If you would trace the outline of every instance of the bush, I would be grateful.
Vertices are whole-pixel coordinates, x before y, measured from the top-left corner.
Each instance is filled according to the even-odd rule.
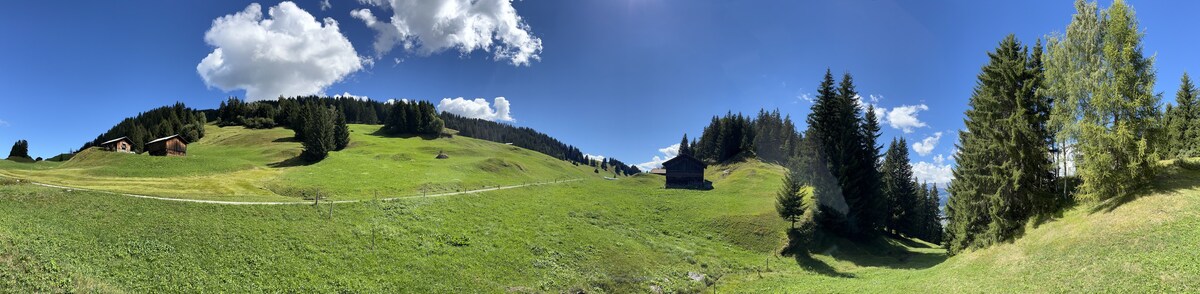
[[[242,124],[247,128],[252,129],[269,129],[278,126],[273,118],[265,117],[253,117],[248,119],[244,119]]]

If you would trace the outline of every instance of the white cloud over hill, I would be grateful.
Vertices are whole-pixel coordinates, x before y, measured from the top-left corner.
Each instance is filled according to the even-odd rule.
[[[361,20],[377,33],[374,48],[377,57],[385,54],[397,46],[401,46],[405,50],[425,56],[456,48],[460,53],[467,54],[477,50],[492,52],[495,60],[506,60],[517,66],[528,65],[533,61],[539,60],[543,42],[532,34],[530,28],[517,13],[510,0],[359,0],[360,3],[368,4],[392,11],[392,16],[386,20],[378,18],[370,9],[359,9],[351,12],[352,16]]]
[[[482,119],[492,121],[515,121],[510,112],[510,104],[505,97],[496,97],[494,100],[494,107],[486,100],[482,98],[478,98],[471,100],[467,100],[461,97],[456,98],[445,98],[440,101],[437,106],[438,110],[451,113],[470,118]]]

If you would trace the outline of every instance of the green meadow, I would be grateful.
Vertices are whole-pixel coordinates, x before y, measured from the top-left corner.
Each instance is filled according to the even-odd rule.
[[[146,155],[109,152],[93,149],[85,150],[66,163],[40,163],[29,166],[7,161],[0,168],[0,175],[50,184],[141,195],[196,199],[234,201],[301,201],[319,192],[323,199],[348,200],[396,197],[480,189],[484,187],[505,186],[607,175],[535,152],[522,148],[459,136],[450,138],[390,137],[377,134],[379,125],[351,125],[351,145],[344,150],[330,153],[329,158],[312,165],[298,159],[302,146],[292,138],[292,131],[281,128],[259,130],[208,125],[204,139],[188,146],[188,155],[183,157],[155,157]],[[440,152],[447,154],[449,159],[434,159]]]
[[[572,292],[619,293],[661,291],[665,293],[944,292],[1195,292],[1200,270],[1200,172],[1170,166],[1148,194],[1117,202],[1077,207],[1052,220],[1028,226],[1025,235],[1014,242],[949,257],[938,246],[911,239],[880,239],[860,244],[836,238],[819,238],[809,255],[781,256],[787,224],[774,213],[775,196],[784,168],[753,160],[709,167],[706,177],[715,183],[712,191],[666,190],[660,176],[644,175],[607,180],[587,169],[516,147],[461,137],[433,139],[373,136],[376,127],[355,125],[351,147],[311,166],[289,162],[300,150],[288,131],[210,127],[207,138],[189,146],[189,157],[166,158],[88,151],[66,163],[0,164],[0,244],[0,292],[334,292],[357,293],[400,292],[479,292],[512,293]],[[355,203],[287,205],[222,205],[145,199],[91,191],[48,188],[17,181],[13,178],[110,191],[192,198],[248,201],[301,200],[287,192],[318,188],[337,199],[365,199]],[[448,190],[549,180],[556,178],[581,178],[577,181],[460,195],[373,201],[373,194],[413,194],[423,188]],[[439,150],[451,155],[451,160],[433,159]],[[223,196],[224,190],[244,193]]]

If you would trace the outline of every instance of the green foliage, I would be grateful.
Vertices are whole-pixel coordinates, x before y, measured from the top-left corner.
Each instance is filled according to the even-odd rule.
[[[1151,92],[1155,82],[1154,59],[1143,56],[1141,40],[1143,36],[1132,10],[1124,1],[1117,0],[1108,9],[1098,12],[1096,4],[1078,0],[1076,4],[1077,12],[1068,26],[1066,35],[1051,39],[1046,67],[1047,95],[1054,98],[1054,114],[1051,121],[1061,143],[1076,145],[1081,156],[1077,161],[1078,174],[1082,180],[1080,195],[1084,200],[1098,201],[1129,196],[1145,187],[1153,177],[1158,154],[1163,153],[1160,149],[1162,134],[1158,104],[1159,97]]]
[[[886,152],[880,169],[882,186],[882,194],[886,200],[887,213],[883,223],[884,227],[887,231],[910,236],[918,235],[918,228],[914,225],[919,218],[917,214],[919,190],[915,183],[912,169],[909,159],[908,147],[904,138],[892,139]]]
[[[142,152],[145,143],[155,139],[178,134],[190,143],[198,142],[205,135],[204,126],[208,121],[203,113],[187,107],[181,103],[177,103],[172,106],[159,107],[146,112],[141,113],[134,117],[127,118],[97,137],[92,141],[84,144],[80,150],[99,145],[106,141],[126,136],[132,143],[135,152]]]
[[[1036,215],[1050,214],[1058,206],[1052,192],[1054,180],[1053,172],[1054,166],[1050,160],[1051,135],[1045,126],[1049,117],[1045,98],[1039,94],[1042,80],[1042,70],[1037,46],[1032,55],[1010,34],[989,54],[989,62],[981,70],[966,113],[966,130],[959,133],[960,143],[954,173],[955,177],[950,186],[951,199],[948,210],[950,233],[949,249],[954,253],[973,247],[980,247],[1010,240],[1020,235],[1026,221]]]
[[[445,124],[439,116],[435,107],[431,102],[425,101],[397,101],[392,103],[390,113],[392,113],[384,123],[384,130],[391,134],[396,135],[410,134],[411,135],[440,135]]]
[[[1200,155],[1200,117],[1200,94],[1188,75],[1184,73],[1181,79],[1180,89],[1176,92],[1175,105],[1167,105],[1164,118],[1166,129],[1167,140],[1162,153],[1171,158],[1185,158]]]
[[[305,114],[301,124],[297,125],[293,125],[293,129],[303,129],[303,139],[302,141],[304,148],[301,154],[304,159],[310,162],[317,162],[327,157],[328,153],[336,149],[334,114],[334,110],[314,103],[309,103],[302,107]]]
[[[827,157],[828,169],[837,180],[848,208],[846,215],[847,227],[847,234],[862,237],[873,235],[882,222],[882,215],[877,211],[882,207],[883,199],[880,188],[880,178],[877,167],[879,156],[876,141],[879,135],[878,119],[873,119],[874,113],[863,116],[858,95],[850,73],[845,74],[835,90],[832,73],[828,69],[818,89],[818,94],[807,119],[809,127],[806,133],[806,138],[820,143],[821,152]]]
[[[791,223],[791,229],[796,229],[795,225],[808,209],[805,202],[807,198],[811,196],[810,193],[801,182],[802,176],[800,167],[792,167],[783,180],[783,185],[777,194],[775,208],[780,217]]]
[[[14,144],[8,156],[9,159],[29,159],[30,157],[28,154],[28,142],[25,140],[17,140]]]
[[[333,136],[334,136],[334,146],[333,150],[340,151],[344,149],[349,145],[350,141],[350,132],[346,120],[345,115],[341,112],[337,112],[336,117]]]

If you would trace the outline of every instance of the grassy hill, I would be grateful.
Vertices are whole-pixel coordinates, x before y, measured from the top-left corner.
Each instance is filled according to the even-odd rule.
[[[1200,171],[1171,167],[1155,184],[1151,192],[1141,197],[1097,205],[1085,205],[1066,212],[1060,217],[1037,226],[1030,224],[1024,236],[1014,242],[971,252],[945,259],[942,252],[920,243],[892,241],[883,248],[904,249],[912,253],[876,255],[858,251],[854,244],[841,244],[829,254],[816,256],[813,260],[799,263],[809,270],[785,270],[759,276],[750,275],[729,281],[732,288],[739,292],[841,292],[847,289],[860,289],[865,292],[964,292],[1039,293],[1068,292],[1097,293],[1196,292],[1200,288],[1200,223]]]
[[[771,214],[774,188],[781,175],[780,167],[751,162],[709,169],[717,189],[712,191],[665,190],[661,177],[649,175],[613,180],[590,178],[576,182],[449,197],[400,199],[395,201],[336,204],[330,219],[328,205],[238,206],[160,201],[81,191],[72,192],[9,182],[0,189],[0,288],[27,291],[81,290],[147,292],[392,292],[399,291],[430,292],[535,292],[577,289],[615,292],[648,291],[651,284],[672,290],[697,290],[705,286],[688,278],[688,273],[748,272],[760,264],[780,245],[784,223]]]
[[[164,157],[108,152],[93,149],[85,150],[60,166],[39,163],[46,168],[27,168],[14,163],[0,165],[0,175],[59,185],[135,194],[182,198],[245,201],[295,201],[316,190],[330,199],[369,199],[376,196],[389,197],[477,189],[484,186],[511,185],[540,181],[596,176],[590,168],[582,168],[527,149],[459,136],[430,140],[417,137],[403,138],[376,135],[380,126],[350,125],[352,143],[346,150],[330,153],[330,157],[316,164],[307,165],[297,158],[302,148],[287,129],[252,130],[239,127],[219,127],[208,125],[205,139],[190,145],[186,157]],[[434,157],[443,150],[450,159],[438,160]]]
[[[210,129],[206,141],[193,145],[186,158],[153,158],[136,155],[90,152],[66,163],[0,164],[0,173],[119,190],[132,182],[171,191],[191,191],[190,198],[221,199],[208,188],[259,192],[264,196],[237,195],[238,200],[298,199],[286,190],[319,186],[343,199],[357,199],[377,189],[405,194],[421,188],[462,189],[476,185],[509,184],[549,177],[576,176],[582,181],[463,195],[336,204],[273,206],[238,206],[160,201],[100,193],[46,188],[0,179],[0,288],[20,292],[82,291],[118,292],[556,292],[575,289],[591,292],[714,291],[734,293],[753,292],[1191,292],[1200,276],[1200,172],[1170,167],[1147,196],[1104,205],[1079,207],[1029,230],[1017,241],[948,258],[940,248],[917,240],[887,239],[861,244],[835,238],[822,240],[813,256],[786,257],[776,254],[785,242],[785,223],[774,214],[774,196],[784,169],[755,161],[713,166],[706,172],[716,189],[709,191],[665,190],[660,176],[648,175],[606,180],[582,168],[522,149],[461,137],[450,139],[393,138],[372,135],[374,126],[353,126],[354,145],[320,163],[307,166],[289,163],[299,149],[286,130]],[[441,149],[452,156],[447,162],[432,159]],[[180,162],[209,168],[169,167]],[[137,168],[163,172],[124,171]]]

